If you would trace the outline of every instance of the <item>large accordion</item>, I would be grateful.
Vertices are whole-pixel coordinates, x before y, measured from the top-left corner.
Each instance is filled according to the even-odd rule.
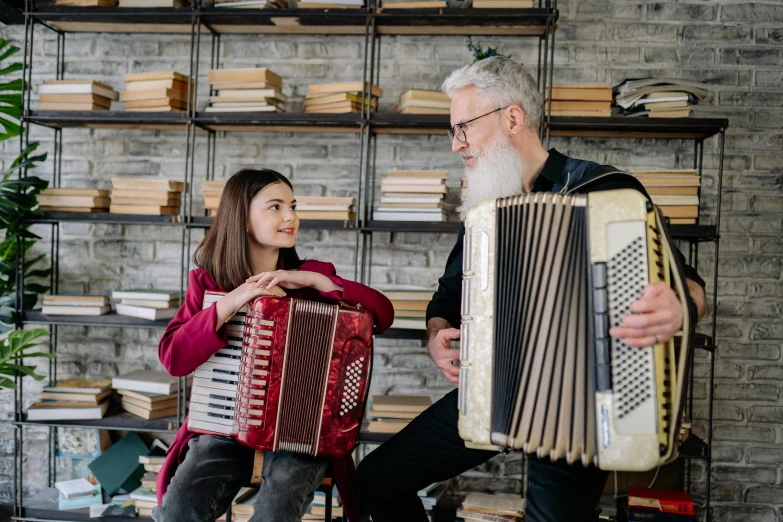
[[[232,437],[245,446],[264,451],[285,451],[322,456],[342,456],[350,453],[357,445],[372,364],[373,326],[371,315],[363,310],[341,305],[304,300],[263,296],[254,300],[238,311],[225,325],[228,333],[228,345],[218,351],[196,370],[191,393],[188,424],[190,431]],[[206,292],[202,308],[207,308],[226,294],[219,292]]]
[[[538,193],[486,201],[468,211],[465,223],[459,393],[459,433],[469,447],[502,450],[520,450],[538,457],[596,466],[605,470],[647,471],[676,457],[688,359],[690,323],[684,278],[659,213],[639,191],[624,189],[577,195]],[[676,345],[673,340],[644,348],[633,348],[607,334],[630,312],[629,305],[642,296],[644,286],[657,280],[672,284],[682,302],[684,316],[682,340]]]

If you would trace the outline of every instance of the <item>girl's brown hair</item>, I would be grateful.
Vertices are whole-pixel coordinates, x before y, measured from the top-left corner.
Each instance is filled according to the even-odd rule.
[[[292,183],[283,175],[270,169],[242,169],[231,177],[226,183],[213,224],[193,254],[193,265],[204,269],[221,289],[231,291],[244,283],[247,278],[253,275],[249,252],[247,232],[248,215],[250,203],[259,192],[268,186],[277,183],[285,183],[293,190]],[[298,269],[303,262],[296,252],[295,247],[279,249],[279,255],[286,270]]]

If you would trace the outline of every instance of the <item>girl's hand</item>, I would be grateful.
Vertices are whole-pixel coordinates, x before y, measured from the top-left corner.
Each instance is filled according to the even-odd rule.
[[[327,277],[321,274],[315,272],[278,270],[276,271],[260,273],[247,279],[246,284],[251,284],[259,288],[271,288],[277,286],[287,289],[299,289],[307,287],[312,287],[321,292],[328,292],[342,289],[336,285]]]
[[[286,294],[284,290],[278,286],[272,286],[268,288],[259,288],[252,284],[244,283],[217,301],[216,305],[218,319],[216,325],[216,331],[220,329],[224,323],[240,309],[250,301],[258,297],[267,296],[284,297]]]

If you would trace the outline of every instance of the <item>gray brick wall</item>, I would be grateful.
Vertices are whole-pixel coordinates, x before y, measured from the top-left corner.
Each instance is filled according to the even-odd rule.
[[[714,86],[709,99],[696,108],[695,116],[729,118],[725,162],[718,314],[712,520],[773,522],[783,520],[783,373],[781,312],[783,245],[783,10],[781,2],[581,2],[560,0],[561,19],[557,33],[555,82],[615,82],[651,75],[706,81]],[[61,291],[103,292],[143,285],[179,286],[179,230],[110,225],[65,224],[61,230]],[[272,167],[290,176],[299,195],[352,195],[357,177],[358,141],[350,134],[231,133],[218,138],[217,177],[225,177],[246,165]],[[63,179],[66,186],[109,187],[112,175],[137,175],[182,178],[186,143],[182,132],[74,129],[64,131]],[[284,92],[295,102],[301,101],[309,82],[358,79],[361,75],[361,37],[268,37],[225,36],[221,61],[224,67],[267,66],[284,77]],[[181,36],[67,35],[66,78],[94,77],[122,90],[124,73],[168,69],[186,72],[189,38]],[[62,377],[112,375],[133,369],[157,367],[157,331],[98,328],[60,328],[58,371]],[[436,88],[448,72],[472,59],[460,37],[383,37],[381,52],[381,110],[390,110],[406,88]],[[372,280],[379,287],[434,288],[454,239],[451,235],[376,234]],[[568,155],[626,167],[692,167],[693,142],[676,140],[556,138],[551,144]],[[424,347],[415,341],[378,341],[372,393],[427,393],[437,398],[452,388],[430,364]],[[449,201],[456,202],[462,167],[443,136],[378,136],[378,175],[392,168],[448,168]],[[354,237],[350,232],[305,231],[298,241],[303,255],[334,261],[342,275],[353,275]],[[518,490],[523,478],[520,458],[497,458],[455,480],[454,489]],[[26,495],[42,487],[46,455],[45,430],[26,430]],[[705,142],[703,221],[713,222],[717,190],[718,142],[716,137]],[[50,32],[36,32],[35,82],[54,77],[56,44]],[[537,58],[534,42],[504,37],[482,37],[481,42],[532,66]],[[705,434],[708,359],[697,353],[695,432]],[[11,426],[0,422],[0,498],[10,497]],[[713,246],[705,243],[700,252],[698,267],[712,295]],[[698,462],[694,462],[694,495],[703,500],[705,472]],[[199,137],[195,179],[205,177],[205,138]],[[0,144],[0,161],[6,167],[19,148],[17,142]],[[50,149],[54,135],[48,130],[33,126],[31,136]],[[0,411],[6,420],[12,413],[11,395],[2,393]],[[0,35],[13,41],[21,38],[19,27],[5,27]],[[201,70],[208,69],[209,41],[203,40]],[[28,404],[41,385],[27,381]],[[207,86],[205,71],[199,89],[202,104]],[[37,174],[51,175],[51,161]],[[35,230],[47,238],[47,226]]]

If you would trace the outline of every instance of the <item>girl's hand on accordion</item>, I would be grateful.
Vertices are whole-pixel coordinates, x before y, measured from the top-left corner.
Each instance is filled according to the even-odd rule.
[[[276,270],[278,271],[265,272],[255,275],[247,279],[246,283],[252,285],[257,288],[270,288],[281,287],[287,289],[299,289],[307,287],[312,287],[321,292],[330,292],[336,290],[341,290],[341,288],[324,275],[315,272],[303,271],[298,271]]]
[[[258,288],[254,284],[244,283],[218,300],[216,304],[218,320],[216,326],[216,331],[220,329],[226,321],[236,313],[241,308],[250,301],[258,297],[267,296],[284,297],[286,294],[284,290],[277,286],[269,288]]]
[[[624,316],[622,322],[623,326],[610,328],[609,332],[612,337],[623,339],[627,345],[638,348],[647,347],[668,341],[677,332],[682,328],[683,318],[683,313],[680,301],[673,289],[664,282],[657,282],[646,285],[642,298],[632,303],[630,307],[632,314]]]

